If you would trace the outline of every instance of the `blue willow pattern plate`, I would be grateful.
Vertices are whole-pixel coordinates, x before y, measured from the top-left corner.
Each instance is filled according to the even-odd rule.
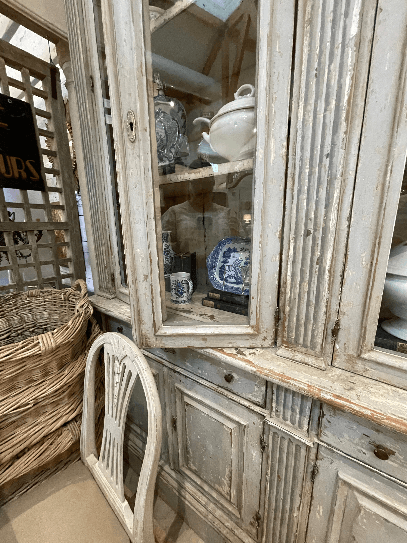
[[[248,279],[250,268],[251,240],[247,238],[233,237],[229,237],[221,240],[207,258],[207,266],[209,278],[212,284],[216,289],[240,295],[248,295],[250,291],[250,287]]]

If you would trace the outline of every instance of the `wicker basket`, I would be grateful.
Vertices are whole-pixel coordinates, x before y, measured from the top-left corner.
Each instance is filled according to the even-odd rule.
[[[11,391],[46,377],[58,371],[69,361],[76,359],[86,344],[86,332],[88,321],[93,311],[87,296],[87,289],[84,281],[78,279],[72,288],[61,290],[46,289],[15,293],[1,297],[0,310],[0,398],[4,399]]]
[[[7,486],[33,470],[37,473],[45,465],[49,466],[54,456],[60,458],[62,449],[72,453],[72,446],[77,447],[79,434],[72,435],[73,422],[82,416],[83,380],[87,354],[94,340],[101,332],[92,315],[93,310],[87,296],[86,284],[79,279],[72,288],[61,290],[36,290],[0,296],[0,498]],[[58,444],[52,452],[51,441]]]

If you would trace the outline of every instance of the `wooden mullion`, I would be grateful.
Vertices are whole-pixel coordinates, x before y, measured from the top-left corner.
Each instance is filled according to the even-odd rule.
[[[38,248],[51,248],[52,244],[49,242],[45,243],[39,243],[37,244]],[[67,242],[57,242],[56,245],[58,247],[66,247],[70,244]]]
[[[238,44],[236,50],[236,55],[230,80],[229,87],[229,91],[228,100],[230,101],[234,99],[234,93],[236,92],[240,75],[243,59],[246,49],[247,42],[249,35],[251,21],[250,14],[244,15],[243,26],[242,39],[238,39]]]
[[[7,201],[7,203],[8,207],[17,208],[24,208],[25,204],[24,203],[16,202],[11,202]],[[29,203],[31,210],[34,209],[44,209],[44,211],[46,207],[44,203],[42,204],[37,204]],[[62,204],[51,204],[51,209],[56,209],[65,210],[65,206]],[[44,221],[40,221],[41,224]]]
[[[14,250],[15,246],[14,243],[11,245],[0,245],[0,252],[5,251],[7,252],[11,250]],[[31,244],[26,244],[28,245],[24,245],[24,249],[30,250],[31,248]],[[1,228],[0,226],[0,231],[2,231]],[[1,265],[0,267],[1,269]]]
[[[34,262],[25,262],[27,263],[20,264],[18,265],[19,269],[22,269],[35,268],[36,266]],[[22,250],[20,249],[26,250],[26,245],[22,246],[15,246],[17,250]]]
[[[6,68],[6,64],[4,58],[0,57],[0,76],[1,92],[6,95],[10,96],[9,84],[8,81],[9,79],[7,75]]]
[[[12,222],[6,221],[2,226],[2,230],[10,232],[14,231],[39,230],[68,230],[70,226],[68,222],[60,222],[56,221],[43,223],[45,222],[30,221],[32,222]],[[46,215],[48,215],[51,204],[45,208]],[[43,193],[44,200],[46,193]]]
[[[59,169],[53,168],[49,168],[45,167],[44,170],[45,173],[51,174],[55,176],[59,176],[61,172],[60,171]]]
[[[23,83],[24,81],[26,85],[26,89],[25,93],[27,102],[30,104],[35,122],[34,123],[37,142],[37,145],[39,149],[41,148],[39,136],[40,131],[38,128],[35,115],[35,109],[31,83],[30,82],[30,73],[26,67],[21,70]],[[32,231],[30,235],[32,236],[30,240],[31,243],[35,242],[35,250],[33,246],[33,258],[37,263],[36,269],[39,285],[43,286],[43,280],[40,263],[39,262],[39,255],[34,236],[34,231]],[[51,248],[52,254],[55,261],[54,270],[55,275],[60,278],[60,274],[57,251],[55,244],[55,232],[54,229],[48,230],[51,240],[52,245]],[[52,224],[53,220],[49,198],[47,183],[45,183],[47,189],[42,194],[45,207],[45,211],[48,222]],[[46,179],[43,161],[41,161],[41,172],[44,180]],[[28,202],[28,196],[25,190],[25,197]],[[62,288],[62,284],[59,280],[59,288]],[[30,213],[30,218],[31,216],[31,210]]]
[[[33,266],[18,266],[21,267],[35,267],[37,275],[38,288],[43,288],[42,276],[41,269],[39,261],[39,254],[37,246],[36,247],[35,231],[31,230],[27,230],[27,234],[30,247],[31,245],[31,255],[33,262]],[[20,194],[22,198],[24,207],[25,218],[27,222],[33,222],[30,203],[29,200],[27,190],[20,190]]]
[[[223,41],[222,48],[222,63],[221,67],[222,75],[222,79],[221,83],[222,87],[222,100],[224,104],[227,102],[229,94],[229,72],[230,70],[229,65],[230,61],[229,52],[230,47],[229,46],[229,39],[227,35]]]
[[[0,220],[3,224],[1,224],[1,228],[4,234],[5,241],[6,245],[9,249],[7,253],[9,257],[9,262],[12,267],[12,272],[14,283],[18,291],[19,290],[23,290],[23,280],[20,274],[18,262],[13,239],[13,235],[12,231],[3,230],[3,225],[9,222],[7,210],[7,205],[5,201],[4,193],[2,189],[0,189]],[[0,253],[1,251],[1,245],[0,247]]]
[[[61,258],[60,257],[59,262],[63,264],[68,264],[73,260],[69,257],[65,258]],[[41,261],[41,265],[48,265],[53,264],[53,260],[43,260],[45,261]]]
[[[31,86],[31,88],[33,95],[37,96],[46,100],[48,99],[48,93],[45,91],[41,89],[36,88]]]
[[[51,114],[50,113],[39,108],[35,108],[35,111],[36,115],[44,118],[49,119],[51,118]]]
[[[70,267],[74,274],[75,279],[82,278],[83,280],[86,276],[78,212],[75,191],[75,183],[73,173],[66,126],[65,119],[65,111],[59,81],[59,74],[57,74],[57,98],[50,98],[46,103],[46,110],[51,113],[52,130],[54,131],[55,137],[51,144],[51,149],[57,151],[58,155],[55,160],[55,167],[53,170],[58,172],[58,176],[63,192],[63,202],[65,206],[66,219],[69,223],[69,228],[65,235],[68,235],[70,244],[67,249],[72,259],[72,263]],[[51,84],[50,75],[43,80],[43,87],[51,97]]]
[[[57,152],[55,151],[50,150],[45,148],[41,148],[41,151],[43,155],[51,156],[53,157],[57,157]]]
[[[63,284],[61,274],[59,262],[58,251],[55,230],[62,230],[66,231],[69,226],[68,224],[64,229],[61,222],[61,227],[48,231],[48,233],[51,239],[51,244],[50,246],[53,257],[55,261],[54,269],[56,282],[59,289],[62,289]],[[46,213],[47,213],[48,220],[53,222],[52,208],[49,197],[49,188],[47,183],[45,203],[47,207]],[[56,144],[54,132],[50,132],[53,136],[51,143],[50,141],[51,150],[55,152],[57,156],[54,158],[58,159],[58,152],[56,148]],[[47,88],[47,91],[50,91],[50,76],[48,76],[43,82],[43,87]],[[45,101],[46,110],[49,112],[50,107],[49,102],[52,98]],[[61,189],[53,192],[57,192],[63,196],[63,189],[60,187],[51,187]],[[53,122],[52,113],[51,114],[51,123]],[[51,92],[47,93],[51,96]],[[67,248],[69,249],[69,242]]]
[[[55,135],[54,134],[52,131],[47,130],[39,128],[38,131],[39,135],[45,137],[51,138],[53,139]]]
[[[25,91],[25,85],[20,81],[11,77],[8,77],[8,83],[9,87],[17,88],[17,89]]]

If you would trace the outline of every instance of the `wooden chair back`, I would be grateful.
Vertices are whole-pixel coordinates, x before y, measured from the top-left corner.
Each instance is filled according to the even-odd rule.
[[[81,438],[81,459],[88,467],[103,493],[126,530],[132,542],[143,543],[154,543],[153,528],[153,509],[154,491],[160,454],[162,434],[162,425],[161,408],[157,389],[153,375],[143,354],[132,341],[117,333],[105,333],[96,339],[88,355],[85,374],[83,414]],[[123,446],[124,432],[128,408],[132,392],[137,379],[139,377],[145,394],[148,412],[148,434],[146,448],[139,479],[134,509],[134,515],[124,495],[123,472]],[[99,353],[103,346],[104,352],[105,378],[105,414],[102,443],[99,456],[97,454],[95,436],[95,371]]]

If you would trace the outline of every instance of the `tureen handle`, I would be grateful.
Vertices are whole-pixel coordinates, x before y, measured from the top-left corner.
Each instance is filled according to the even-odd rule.
[[[203,122],[207,124],[208,124],[209,127],[210,123],[210,120],[207,118],[201,117],[197,117],[199,118],[194,119],[193,123],[194,125],[199,124],[197,123],[201,121]]]
[[[235,99],[241,98],[243,97],[241,94],[242,92],[246,90],[250,90],[251,91],[250,94],[244,95],[244,97],[250,97],[254,96],[255,92],[255,88],[253,85],[249,84],[244,84],[238,89],[234,95]]]
[[[194,125],[199,123],[201,121],[205,123],[209,126],[210,126],[210,120],[207,118],[201,117],[197,117],[199,118],[194,119],[193,123]],[[202,135],[206,142],[210,144],[210,137],[208,133],[204,132],[203,131]]]

